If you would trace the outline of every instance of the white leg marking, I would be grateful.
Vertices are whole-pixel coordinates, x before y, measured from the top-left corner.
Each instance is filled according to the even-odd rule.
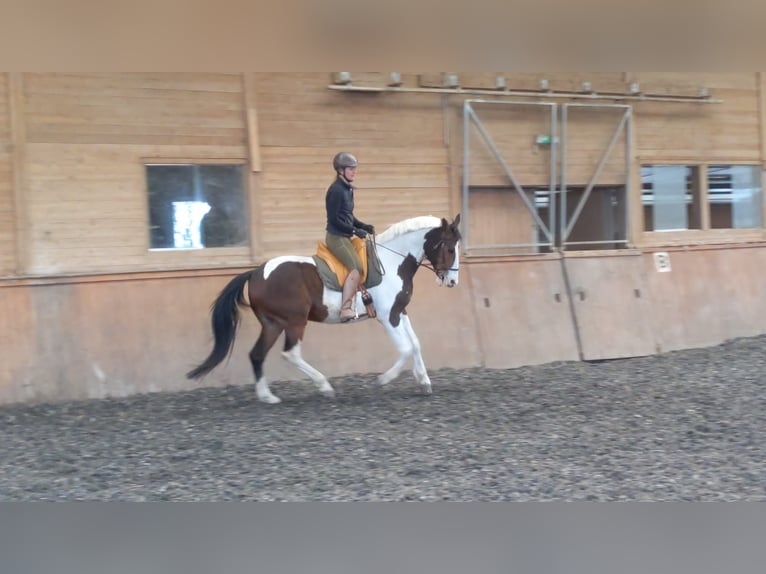
[[[392,367],[377,378],[380,385],[385,385],[391,382],[399,375],[407,360],[412,355],[412,342],[405,328],[401,322],[398,327],[394,327],[385,319],[379,320],[384,326],[399,353],[399,357]]]
[[[302,357],[301,352],[301,342],[298,342],[293,348],[286,352],[283,352],[282,355],[286,360],[310,377],[322,394],[328,397],[334,397],[334,390],[324,375],[305,361]]]
[[[277,404],[281,402],[281,399],[274,395],[271,391],[269,387],[268,382],[265,377],[263,377],[256,382],[256,394],[259,400],[266,403],[271,404]]]
[[[401,315],[401,322],[406,330],[412,344],[413,352],[413,373],[416,380],[419,384],[424,394],[432,394],[431,384],[421,352],[421,348],[419,340],[412,327],[409,317],[405,315]]]

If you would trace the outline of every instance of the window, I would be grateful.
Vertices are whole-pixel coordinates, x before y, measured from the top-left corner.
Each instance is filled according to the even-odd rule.
[[[642,202],[644,209],[645,231],[673,231],[702,228],[699,206],[699,170],[698,166],[680,165],[650,165],[641,167],[642,191]]]
[[[146,165],[148,189],[150,224],[150,249],[196,249],[248,245],[248,222],[244,188],[243,165],[155,164]]]
[[[763,197],[761,185],[761,167],[756,165],[649,165],[641,167],[642,187],[642,203],[644,207],[645,231],[673,231],[693,229],[703,229],[703,222],[709,215],[709,223],[704,223],[704,229],[763,228]],[[703,201],[703,191],[707,199]]]
[[[759,166],[739,165],[709,165],[707,177],[708,185],[708,199],[711,216],[711,228],[763,228],[763,215],[761,181],[761,170]]]

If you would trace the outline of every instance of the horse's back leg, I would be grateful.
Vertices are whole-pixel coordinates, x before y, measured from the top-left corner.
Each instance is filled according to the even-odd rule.
[[[257,315],[262,327],[260,335],[255,345],[249,354],[256,380],[255,388],[258,399],[269,404],[276,404],[282,401],[272,393],[269,387],[268,382],[263,375],[263,364],[268,353],[279,337],[283,329],[275,322],[261,315]]]
[[[311,378],[321,393],[326,396],[330,397],[334,397],[334,390],[325,376],[302,358],[301,349],[301,343],[305,332],[306,322],[296,322],[287,326],[285,330],[285,342],[284,351],[282,354],[285,359]]]
[[[401,324],[405,329],[409,337],[412,344],[413,360],[413,373],[424,394],[431,394],[432,390],[430,381],[421,351],[421,346],[418,338],[413,329],[409,317],[405,314],[401,314]]]

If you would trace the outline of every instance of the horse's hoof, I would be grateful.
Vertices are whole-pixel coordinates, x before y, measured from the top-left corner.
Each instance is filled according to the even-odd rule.
[[[320,393],[324,396],[328,398],[335,398],[335,393],[334,389],[330,387],[331,388],[320,389]]]
[[[278,404],[282,402],[280,398],[273,395],[269,396],[266,396],[258,397],[260,401],[261,401],[267,404]]]
[[[426,385],[421,385],[421,390],[422,394],[427,396],[432,394],[432,388],[430,384],[424,384]]]

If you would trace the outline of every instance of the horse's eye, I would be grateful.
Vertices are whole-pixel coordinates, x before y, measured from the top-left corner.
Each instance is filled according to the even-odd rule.
[[[454,254],[455,253],[455,249],[453,248],[449,248],[448,251],[450,254]]]

